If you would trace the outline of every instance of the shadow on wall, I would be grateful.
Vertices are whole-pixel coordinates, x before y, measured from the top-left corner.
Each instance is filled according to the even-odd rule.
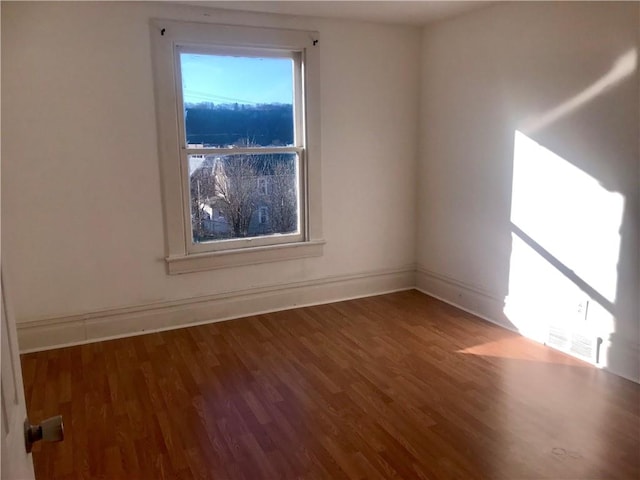
[[[615,93],[618,88],[633,88],[631,82],[637,70],[637,49],[632,49],[620,56],[608,72],[579,93],[544,114],[521,123],[514,136],[512,193],[510,222],[512,241],[509,277],[509,293],[505,300],[504,313],[522,334],[637,380],[640,376],[639,366],[629,368],[638,347],[638,297],[632,291],[637,283],[637,185],[638,171],[627,171],[629,163],[624,150],[602,151],[602,145],[614,145],[615,137],[604,138],[601,126],[593,118],[607,118],[607,112],[599,111],[598,100]]]

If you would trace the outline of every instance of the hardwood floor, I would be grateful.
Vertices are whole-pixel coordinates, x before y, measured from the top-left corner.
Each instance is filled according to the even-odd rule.
[[[607,373],[497,327],[413,290],[381,296],[250,317],[238,320],[24,355],[22,359],[30,420],[35,421],[60,413],[65,417],[66,441],[58,444],[36,444],[34,454],[37,479],[278,479],[299,478],[322,479],[640,479],[640,386]]]

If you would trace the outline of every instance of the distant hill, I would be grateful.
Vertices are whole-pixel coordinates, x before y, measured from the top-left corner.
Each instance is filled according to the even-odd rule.
[[[224,147],[236,144],[247,144],[263,146],[281,146],[293,144],[293,106],[285,104],[267,104],[255,105],[233,104],[216,105],[210,104],[187,104],[185,108],[187,142],[191,144],[202,144],[206,147]]]

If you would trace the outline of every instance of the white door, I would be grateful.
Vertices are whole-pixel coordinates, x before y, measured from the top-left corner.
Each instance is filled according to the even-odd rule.
[[[21,367],[18,350],[15,320],[12,314],[10,300],[3,281],[0,282],[1,298],[0,310],[2,318],[1,342],[1,391],[2,397],[1,436],[1,480],[35,480],[34,470],[31,454],[27,454],[25,446],[24,427],[26,416],[26,410]]]

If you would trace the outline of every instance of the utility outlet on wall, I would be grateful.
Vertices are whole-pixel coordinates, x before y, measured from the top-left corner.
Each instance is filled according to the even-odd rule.
[[[578,303],[576,311],[577,315],[582,319],[586,321],[587,319],[588,312],[589,306],[589,299],[584,299]]]

